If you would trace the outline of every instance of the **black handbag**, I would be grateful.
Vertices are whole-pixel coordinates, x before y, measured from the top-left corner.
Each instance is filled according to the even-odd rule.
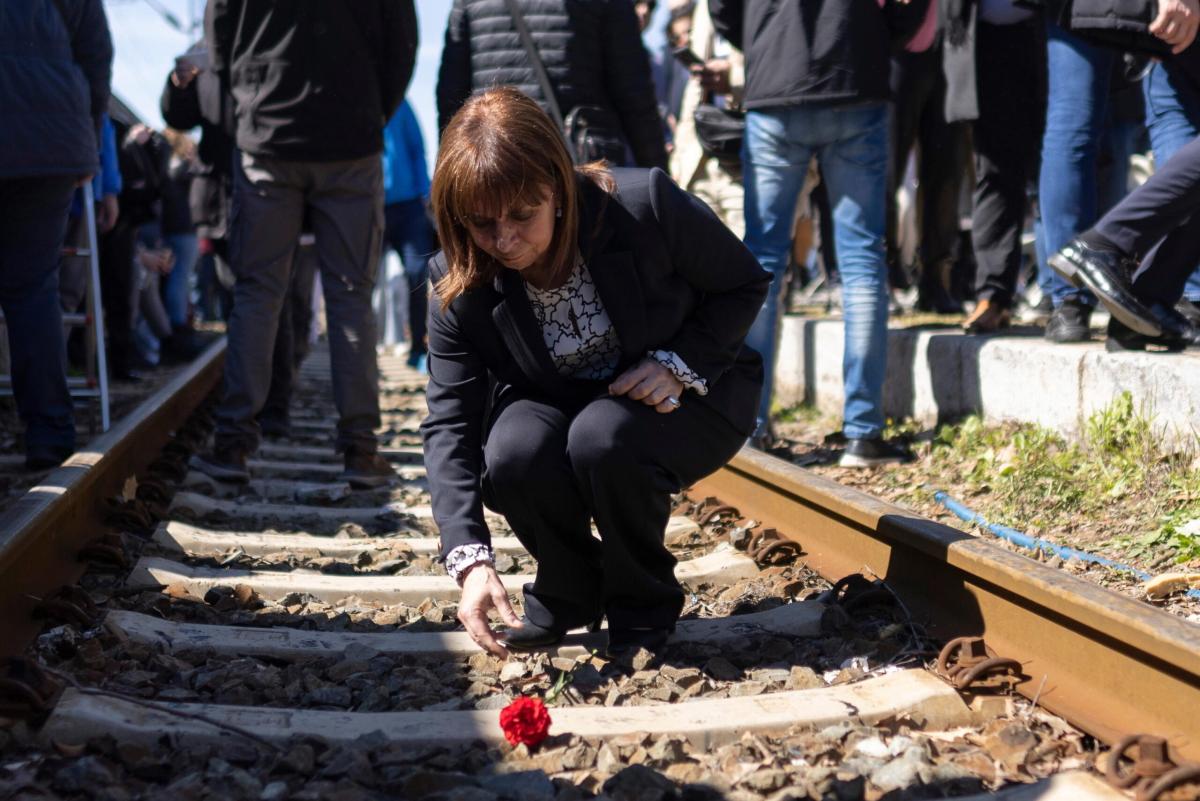
[[[740,164],[745,128],[744,112],[719,107],[710,102],[700,102],[692,115],[697,139],[705,154],[727,164]]]
[[[516,0],[505,0],[508,10],[540,87],[551,117],[561,131],[570,156],[575,164],[581,164],[605,158],[617,166],[625,162],[625,145],[619,120],[614,111],[599,106],[581,105],[573,108],[564,120],[548,75]]]
[[[1158,3],[1154,0],[1112,0],[1097,6],[1093,3],[1070,0],[1061,9],[1069,31],[1094,44],[1142,56],[1161,58],[1171,56],[1171,46],[1151,33],[1148,28],[1158,15]]]

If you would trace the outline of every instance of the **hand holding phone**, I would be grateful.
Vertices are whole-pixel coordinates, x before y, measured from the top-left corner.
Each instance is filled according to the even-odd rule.
[[[701,67],[705,64],[703,60],[689,48],[683,47],[675,48],[672,52],[673,57],[685,66],[690,69],[694,67]]]

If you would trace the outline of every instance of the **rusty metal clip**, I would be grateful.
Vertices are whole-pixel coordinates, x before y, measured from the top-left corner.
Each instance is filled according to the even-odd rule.
[[[48,676],[38,663],[25,657],[14,657],[7,660],[4,675],[0,676],[0,715],[8,717],[29,717],[47,712],[51,707],[52,700],[61,687]]]
[[[1189,783],[1200,783],[1200,765],[1177,763],[1170,754],[1170,748],[1165,738],[1146,734],[1133,734],[1122,739],[1109,752],[1104,767],[1104,775],[1111,786],[1121,789],[1135,789],[1135,801],[1156,801],[1164,792]],[[1127,770],[1122,767],[1124,759],[1132,761],[1132,766]],[[1130,753],[1136,745],[1136,757]]]
[[[895,606],[896,598],[881,582],[868,580],[864,575],[855,573],[848,575],[835,582],[829,590],[822,594],[820,600],[839,605],[847,612],[871,606]]]
[[[119,498],[107,498],[104,502],[106,522],[111,525],[123,528],[138,535],[148,537],[154,531],[154,520],[145,503],[140,500],[125,501]]]
[[[948,642],[939,654],[937,662],[937,672],[952,683],[957,689],[964,690],[978,682],[988,679],[1017,682],[1024,676],[1020,662],[1014,659],[999,657],[980,637],[960,637]]]
[[[802,548],[799,543],[781,536],[775,528],[765,528],[757,531],[752,535],[747,545],[746,552],[758,565],[768,565],[777,566],[793,561],[803,553]]]
[[[106,535],[83,546],[78,553],[78,558],[82,561],[90,562],[98,565],[125,568],[129,567],[129,560],[124,550],[120,537],[112,535]]]
[[[698,524],[702,526],[706,525],[720,515],[725,513],[738,514],[737,508],[729,505],[718,505],[703,512],[698,519]],[[710,499],[706,499],[704,504],[707,504]]]
[[[99,611],[91,597],[80,587],[73,585],[64,585],[57,591],[40,602],[33,611],[33,617],[56,620],[65,623],[73,623],[83,628],[91,627]]]

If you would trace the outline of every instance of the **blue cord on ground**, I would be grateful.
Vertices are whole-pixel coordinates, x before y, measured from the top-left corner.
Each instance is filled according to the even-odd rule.
[[[978,513],[953,498],[944,491],[939,490],[934,493],[935,500],[963,521],[978,525],[998,537],[1026,549],[1051,553],[1065,560],[1074,558],[1084,562],[1100,565],[1121,572],[1129,573],[1144,582],[1153,578],[1150,574],[1129,565],[1116,562],[1106,558],[1065,546],[1058,545],[1047,540],[1034,537],[1009,527],[991,523]],[[1189,590],[1185,593],[1188,598],[1200,599],[1200,590]]]

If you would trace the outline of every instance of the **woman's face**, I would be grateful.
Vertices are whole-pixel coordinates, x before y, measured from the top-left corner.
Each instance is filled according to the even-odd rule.
[[[527,276],[544,267],[544,259],[553,240],[555,225],[555,206],[552,191],[543,187],[540,203],[530,205],[524,201],[518,201],[508,208],[501,210],[498,217],[481,213],[468,215],[464,222],[475,245],[490,255],[506,268],[522,272],[533,269]]]

